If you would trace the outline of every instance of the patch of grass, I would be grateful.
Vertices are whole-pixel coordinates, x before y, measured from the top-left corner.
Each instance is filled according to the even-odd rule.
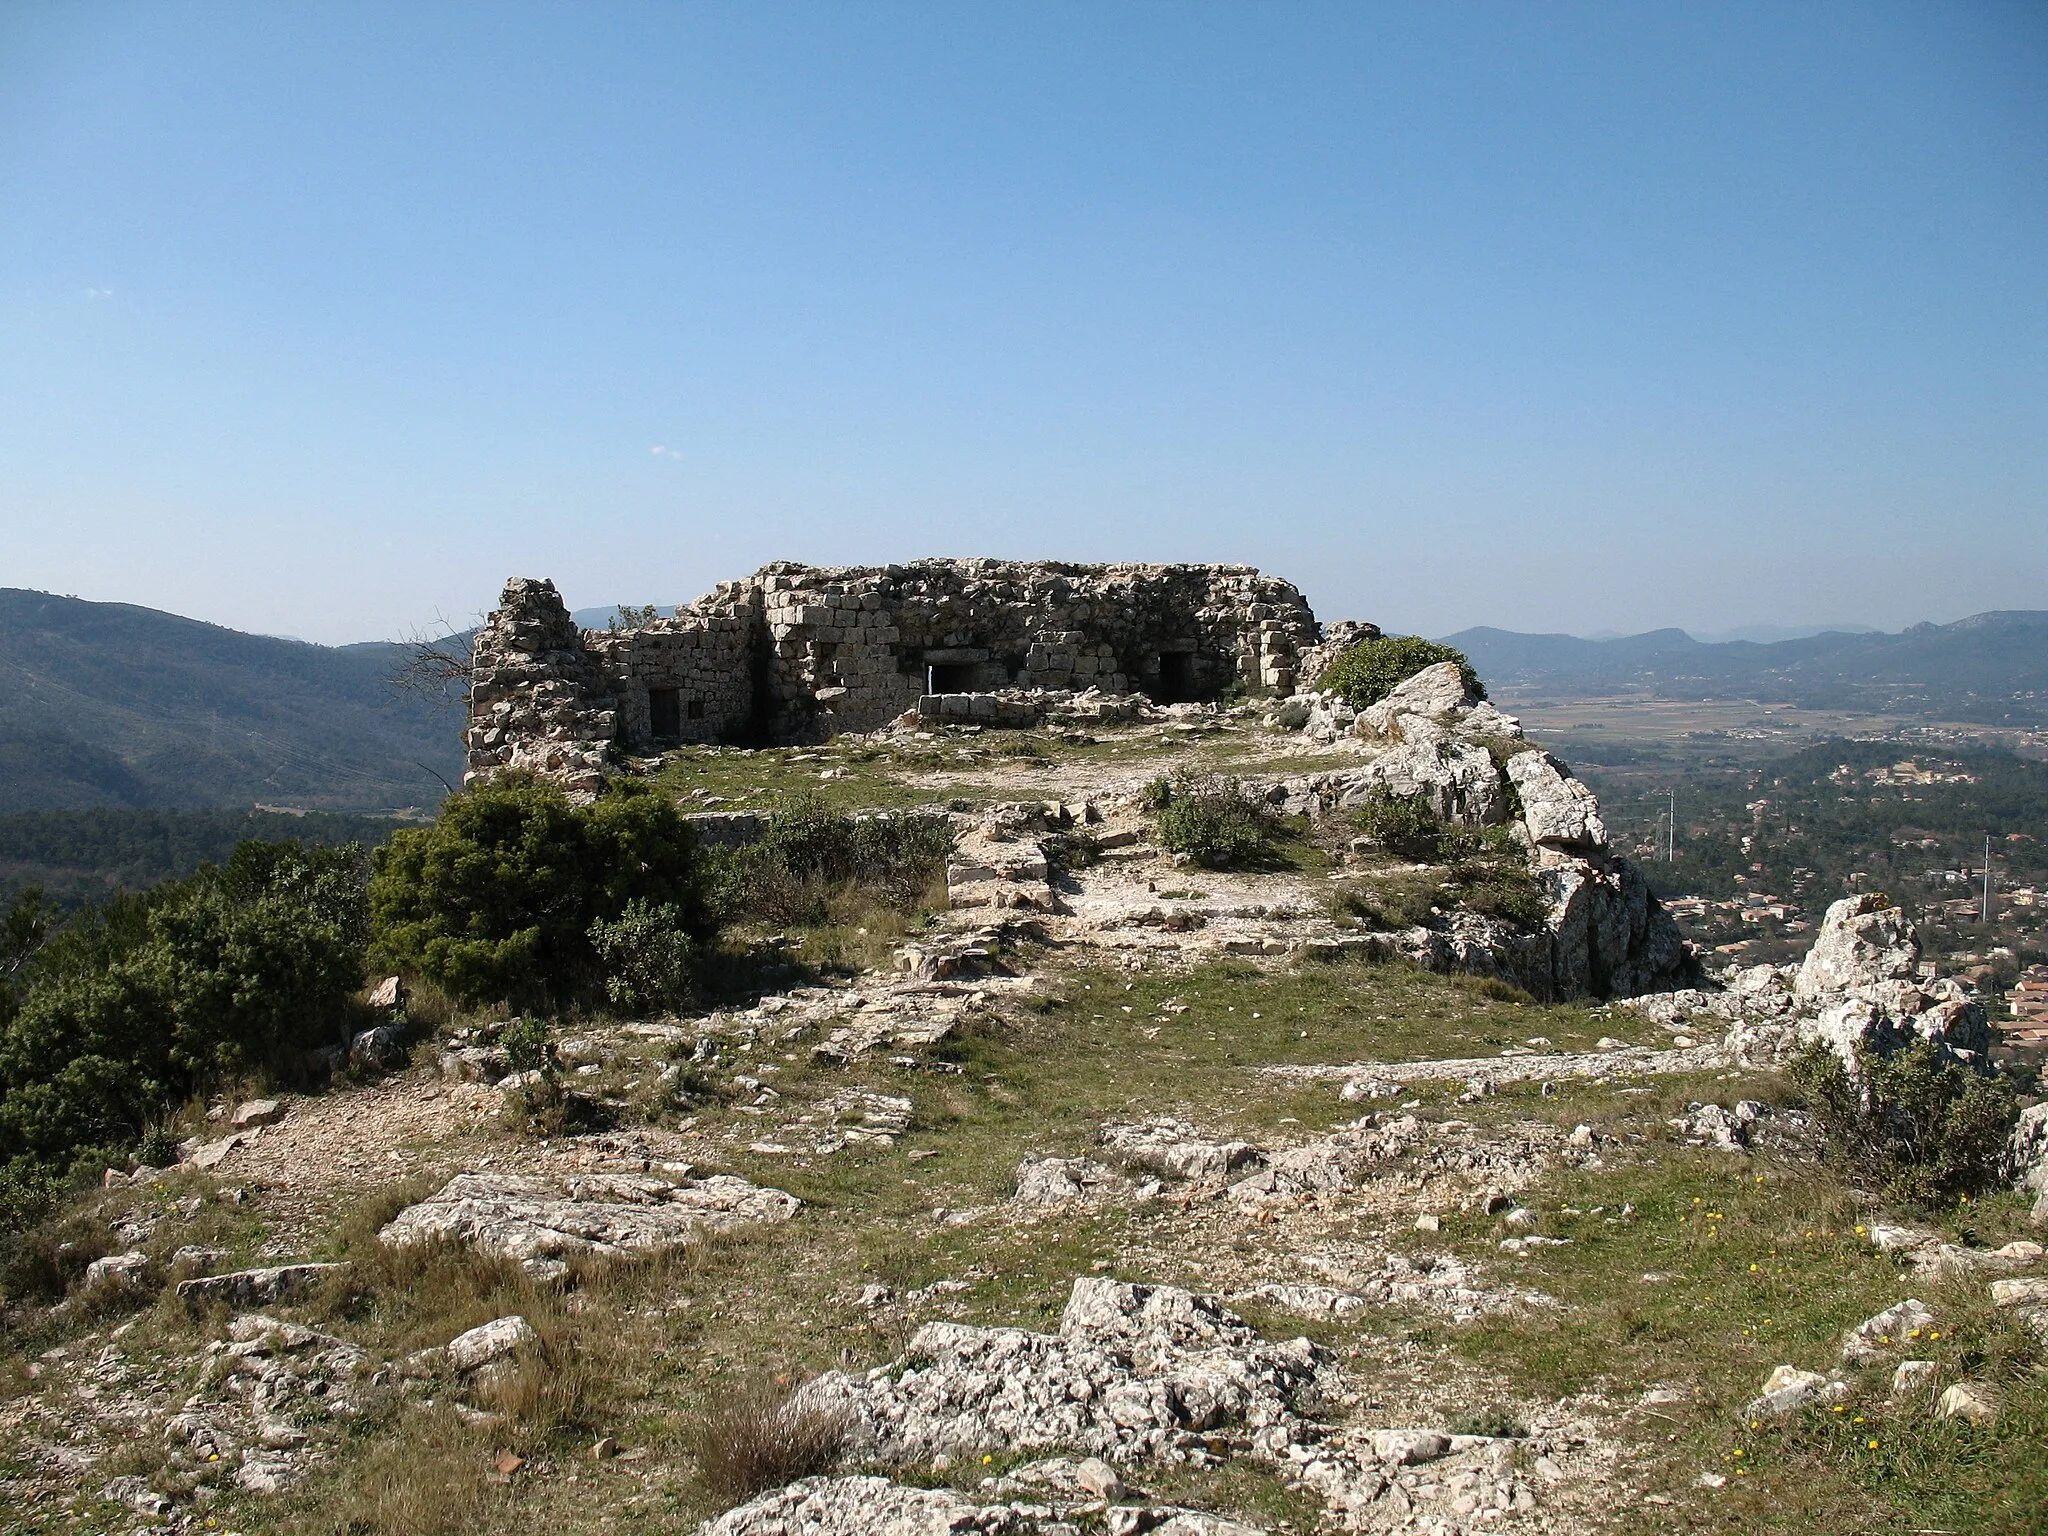
[[[843,1415],[794,1401],[786,1384],[759,1380],[730,1389],[711,1401],[697,1417],[689,1436],[702,1480],[713,1495],[732,1505],[761,1492],[830,1468],[844,1441],[848,1426]]]
[[[2035,1452],[2048,1412],[2048,1383],[2038,1369],[2039,1340],[2015,1338],[1984,1300],[1982,1281],[1931,1285],[1875,1253],[1858,1229],[1871,1219],[1856,1197],[1823,1170],[1665,1149],[1610,1169],[1562,1175],[1528,1197],[1543,1213],[1543,1230],[1570,1242],[1517,1259],[1517,1277],[1558,1297],[1565,1312],[1496,1317],[1448,1335],[1461,1352],[1520,1385],[1555,1396],[1595,1389],[1625,1401],[1653,1385],[1676,1385],[1687,1400],[1657,1410],[1667,1438],[1648,1474],[1674,1505],[1623,1520],[1623,1529],[1851,1531],[1909,1518],[1915,1527],[2022,1532],[2048,1503],[2048,1472]],[[1836,1365],[1843,1331],[1910,1294],[1936,1310],[1940,1337],[1913,1341],[1912,1354],[1941,1362],[1945,1379],[1989,1379],[2004,1395],[2008,1410],[1995,1427],[1977,1429],[1932,1419],[1926,1402],[1888,1403],[1889,1364],[1860,1373],[1842,1414],[1823,1408],[1783,1421],[1743,1420],[1739,1410],[1780,1362],[1825,1370]],[[1492,1245],[1492,1232],[1470,1223],[1454,1237],[1476,1256]],[[1691,1486],[1702,1470],[1726,1475],[1728,1487],[1712,1492]]]

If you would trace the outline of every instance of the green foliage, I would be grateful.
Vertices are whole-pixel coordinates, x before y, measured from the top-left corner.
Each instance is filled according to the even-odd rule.
[[[1062,870],[1073,870],[1098,866],[1105,855],[1098,835],[1084,828],[1077,827],[1066,831],[1051,833],[1040,839],[1040,845],[1050,865]]]
[[[509,1066],[516,1073],[541,1072],[554,1072],[556,1064],[551,1042],[551,1030],[546,1021],[537,1017],[521,1016],[510,1020],[503,1029],[499,1040]]]
[[[616,921],[594,921],[589,937],[605,971],[605,993],[614,1006],[631,1011],[646,1012],[680,1008],[691,996],[695,947],[686,927],[686,914],[674,903],[655,905],[638,898],[629,901]]]
[[[1336,914],[1356,918],[1363,926],[1380,931],[1396,931],[1427,924],[1434,908],[1446,900],[1441,873],[1436,871],[1406,871],[1367,882],[1345,882],[1331,900]]]
[[[95,809],[24,812],[0,816],[0,901],[30,886],[40,886],[56,907],[71,910],[88,901],[104,901],[120,890],[141,891],[166,879],[187,879],[202,863],[226,861],[241,842],[253,839],[330,847],[356,843],[373,848],[388,839],[401,823],[387,817],[312,812],[303,815],[245,810]]]
[[[1544,926],[1548,917],[1549,904],[1542,890],[1525,868],[1474,865],[1461,867],[1453,872],[1458,883],[1457,904],[1464,910],[1501,919],[1531,930]]]
[[[1322,674],[1315,684],[1319,689],[1338,693],[1356,709],[1363,709],[1385,698],[1398,684],[1431,666],[1446,662],[1457,665],[1468,688],[1479,698],[1485,698],[1485,690],[1463,652],[1413,636],[1390,636],[1363,641],[1342,653]]]
[[[633,779],[616,780],[592,806],[574,806],[560,788],[527,775],[504,775],[448,799],[434,826],[399,833],[376,857],[369,898],[376,927],[375,957],[380,965],[425,976],[472,1004],[503,1001],[522,1007],[561,1004],[602,994],[593,925],[619,919],[631,901],[676,908],[683,931],[703,933],[710,927],[701,892],[700,866],[687,823],[668,799]]]
[[[835,812],[815,797],[800,797],[772,817],[760,841],[722,856],[720,861],[718,907],[726,917],[811,925],[826,920],[835,895],[852,887],[901,911],[913,908],[942,871],[954,841],[950,822],[940,816],[918,813],[853,816]]]
[[[351,998],[361,981],[367,931],[362,850],[245,842],[226,863],[83,913],[18,965],[9,984],[0,1036],[0,1164],[14,1169],[19,1195],[79,1164],[121,1158],[159,1114],[217,1077],[274,1068],[297,1052],[344,1037]],[[15,938],[36,928],[35,921],[9,922]]]
[[[1359,833],[1391,852],[1415,859],[1427,860],[1437,858],[1446,827],[1423,795],[1398,795],[1383,785],[1374,785],[1352,819]]]
[[[1933,1042],[1922,1040],[1885,1058],[1863,1054],[1853,1077],[1833,1051],[1821,1044],[1812,1045],[1793,1062],[1792,1075],[1807,1096],[1832,1160],[1894,1204],[1931,1207],[1986,1190],[2000,1181],[2009,1138],[2019,1112],[2011,1082],[1979,1073],[1943,1057]]]
[[[1272,845],[1282,830],[1282,820],[1271,805],[1253,795],[1236,779],[1180,770],[1169,780],[1158,782],[1157,828],[1161,846],[1201,867],[1214,869],[1253,868],[1272,862]]]

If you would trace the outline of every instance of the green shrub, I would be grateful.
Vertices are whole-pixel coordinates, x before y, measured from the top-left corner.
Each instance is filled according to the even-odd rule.
[[[6,1022],[0,1029],[0,1165],[13,1169],[9,1200],[73,1169],[123,1160],[151,1123],[215,1079],[277,1069],[308,1048],[345,1039],[353,996],[361,983],[367,927],[362,850],[245,841],[226,863],[84,912],[40,946],[9,980]]]
[[[520,1016],[509,1021],[501,1033],[499,1042],[511,1070],[516,1073],[542,1072],[552,1073],[558,1070],[551,1039],[552,1031],[545,1020],[536,1017]]]
[[[377,854],[370,889],[377,963],[435,981],[471,1005],[502,1001],[526,1009],[601,997],[601,968],[592,935],[593,924],[619,919],[632,900],[678,909],[684,931],[703,934],[711,928],[689,825],[669,800],[635,779],[616,780],[594,804],[574,806],[559,787],[527,775],[503,775],[447,799],[433,826],[401,832]]]
[[[1944,1059],[1934,1042],[1922,1040],[1885,1058],[1863,1054],[1853,1076],[1829,1047],[1816,1043],[1794,1060],[1791,1076],[1804,1092],[1833,1161],[1891,1203],[1931,1208],[1999,1184],[2018,1107],[2011,1083]]]
[[[1433,908],[1445,900],[1440,874],[1428,871],[1398,873],[1369,883],[1346,881],[1331,900],[1335,915],[1354,917],[1364,926],[1381,931],[1397,931],[1428,923]]]
[[[1457,665],[1468,688],[1479,698],[1485,698],[1485,690],[1464,654],[1456,650],[1412,635],[1369,639],[1345,651],[1326,668],[1314,685],[1320,690],[1337,693],[1355,708],[1361,710],[1385,698],[1400,683],[1431,666],[1446,662]]]
[[[837,897],[850,889],[902,911],[914,908],[944,868],[953,844],[952,824],[942,816],[918,812],[857,817],[832,811],[814,796],[794,801],[771,818],[760,841],[719,857],[717,906],[725,917],[783,924],[817,924],[829,920]]]
[[[692,969],[695,947],[685,927],[685,912],[674,904],[653,905],[637,898],[628,902],[618,920],[593,922],[590,938],[605,972],[605,992],[614,1006],[638,1013],[683,1007],[692,993]]]
[[[1163,784],[1163,802],[1157,811],[1157,831],[1161,846],[1203,868],[1220,869],[1257,867],[1273,861],[1273,843],[1281,831],[1282,821],[1271,805],[1249,793],[1237,779],[1183,771]]]
[[[1374,785],[1352,819],[1359,833],[1390,852],[1414,859],[1428,860],[1438,858],[1446,827],[1423,795],[1398,795],[1383,785]]]
[[[1530,930],[1543,927],[1548,920],[1549,903],[1542,889],[1525,869],[1493,867],[1480,867],[1469,872],[1458,871],[1453,874],[1463,876],[1457,896],[1457,905],[1467,911],[1499,918]]]

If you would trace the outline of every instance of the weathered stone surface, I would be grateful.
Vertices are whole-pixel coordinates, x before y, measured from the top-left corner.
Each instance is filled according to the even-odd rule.
[[[1055,1205],[1129,1192],[1133,1187],[1131,1182],[1103,1164],[1087,1158],[1028,1157],[1019,1164],[1014,1176],[1016,1199],[1022,1204]]]
[[[2018,1190],[2037,1192],[2048,1202],[2048,1102],[2042,1102],[2022,1111],[2011,1140],[2011,1157]],[[2037,1224],[2048,1222],[2048,1209],[2038,1202],[2032,1216]]]
[[[1891,1391],[1895,1397],[1929,1390],[1936,1384],[1940,1369],[1937,1361],[1912,1359],[1901,1361],[1894,1370],[1891,1383]]]
[[[1607,835],[1594,792],[1571,774],[1569,768],[1546,752],[1535,749],[1510,757],[1505,768],[1521,799],[1524,823],[1536,843],[1572,852],[1586,853],[1605,850]]]
[[[109,1285],[134,1282],[140,1279],[148,1264],[146,1256],[138,1251],[129,1251],[95,1259],[88,1264],[81,1282],[82,1290],[89,1293]]]
[[[1070,1536],[1079,1529],[1052,1506],[1041,1502],[985,1503],[946,1489],[911,1488],[877,1476],[813,1477],[761,1495],[700,1527],[699,1536],[970,1536]],[[1261,1536],[1259,1529],[1207,1513],[1170,1506],[1124,1506],[1103,1511],[1101,1528],[1112,1536]]]
[[[496,1319],[460,1334],[443,1347],[442,1359],[447,1369],[459,1373],[473,1370],[512,1354],[524,1347],[538,1342],[539,1334],[523,1316],[514,1315]]]
[[[1974,1382],[1959,1382],[1947,1387],[1936,1404],[1936,1416],[1942,1418],[1962,1418],[1973,1424],[1988,1425],[1995,1422],[1999,1415],[2001,1405],[1995,1392],[1985,1384]]]
[[[276,1099],[258,1099],[241,1103],[233,1113],[229,1123],[237,1130],[247,1130],[278,1123],[285,1118],[285,1107]]]
[[[1203,1140],[1197,1128],[1185,1122],[1165,1118],[1136,1125],[1106,1126],[1098,1138],[1108,1155],[1126,1165],[1178,1180],[1222,1179],[1261,1166],[1263,1159],[1251,1144],[1239,1141],[1215,1143]]]
[[[1845,1333],[1842,1351],[1843,1362],[1854,1365],[1867,1365],[1903,1353],[1918,1341],[1910,1335],[1923,1335],[1935,1326],[1934,1314],[1922,1301],[1909,1298],[1871,1317]]]
[[[2048,1306],[2048,1278],[2039,1277],[1999,1279],[1990,1283],[1990,1295],[1994,1305],[2001,1307],[2021,1307]]]
[[[1177,1289],[1086,1278],[1075,1282],[1058,1335],[945,1323],[926,1324],[912,1339],[905,1362],[855,1377],[833,1371],[804,1386],[797,1402],[848,1416],[848,1459],[923,1461],[942,1453],[998,1454],[1046,1447],[1124,1459],[1161,1454],[1200,1432],[1234,1424],[1252,1429],[1297,1421],[1333,1366],[1328,1353],[1306,1340],[1271,1345],[1217,1301]]]
[[[1758,1397],[1744,1407],[1745,1417],[1781,1417],[1808,1406],[1833,1401],[1846,1395],[1847,1383],[1785,1363],[1775,1368],[1766,1379]]]
[[[1921,955],[1918,940],[1907,917],[1883,893],[1866,893],[1839,900],[1830,906],[1793,984],[1796,997],[1808,1003],[1890,981],[1911,981]]]
[[[302,1263],[198,1277],[178,1283],[177,1296],[188,1308],[196,1310],[205,1305],[222,1304],[239,1308],[290,1300],[309,1293],[328,1277],[347,1268],[343,1263]]]
[[[464,1172],[427,1200],[406,1209],[380,1232],[380,1240],[397,1247],[431,1239],[458,1242],[517,1261],[531,1273],[545,1277],[564,1273],[569,1256],[648,1253],[688,1244],[708,1231],[725,1231],[752,1222],[783,1222],[794,1217],[800,1204],[792,1195],[729,1175],[673,1179],[623,1174],[594,1174],[561,1179]]]
[[[356,1034],[350,1039],[349,1062],[359,1070],[390,1070],[404,1065],[408,1056],[403,1028],[387,1023]]]

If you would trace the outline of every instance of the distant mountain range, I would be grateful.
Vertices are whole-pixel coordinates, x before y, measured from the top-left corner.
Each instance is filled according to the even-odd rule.
[[[2048,725],[2048,611],[2004,611],[1981,614],[1946,625],[1920,624],[1897,634],[1829,632],[1766,643],[1707,643],[1675,628],[1598,641],[1560,634],[1525,634],[1481,627],[1443,638],[1463,651],[1489,685],[1521,697],[1584,698],[1640,691],[1671,699],[1747,698],[1808,708],[1866,711],[1981,724]]]
[[[16,589],[0,589],[0,812],[106,807],[243,808],[263,804],[346,812],[434,806],[461,772],[460,714],[396,690],[389,680],[407,657],[403,646],[381,643],[329,647],[244,633],[136,606],[93,602]]]
[[[328,647],[240,632],[136,606],[0,588],[0,813],[91,808],[247,808],[264,805],[327,811],[374,812],[434,806],[462,769],[460,710],[399,691],[390,680],[407,658],[406,648],[387,642]],[[1999,612],[1896,634],[1831,632],[1772,642],[1706,643],[1676,629],[1602,640],[1477,628],[1447,637],[1504,696],[1569,698],[1640,692],[1675,699],[1742,698],[1988,724],[2048,725],[2048,612]],[[584,624],[600,627],[614,610],[578,612]]]

